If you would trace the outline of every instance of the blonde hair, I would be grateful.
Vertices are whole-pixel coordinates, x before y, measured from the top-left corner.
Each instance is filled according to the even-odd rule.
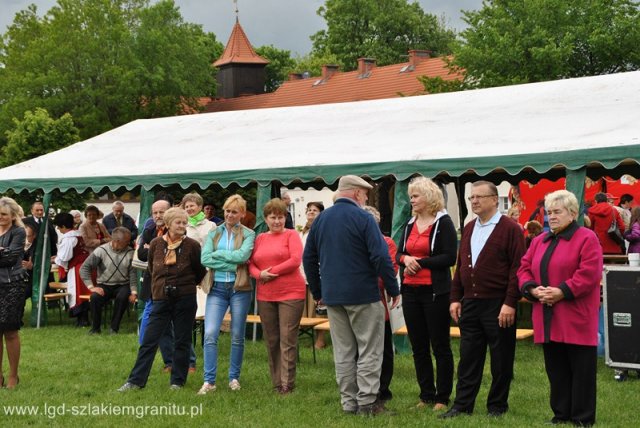
[[[558,190],[545,195],[545,209],[548,210],[554,205],[558,204],[566,209],[575,216],[579,213],[579,205],[576,197],[573,193],[566,190]]]
[[[204,203],[203,198],[196,192],[192,192],[183,196],[183,197],[180,204],[183,209],[187,202],[191,202],[195,203],[198,207],[203,207]]]
[[[430,179],[420,176],[411,180],[408,186],[408,194],[415,192],[427,199],[427,205],[431,214],[434,214],[444,209],[444,196],[439,186]]]
[[[9,197],[2,197],[0,200],[0,211],[11,215],[12,219],[12,224],[17,226],[24,227],[24,225],[21,218],[24,212],[21,207],[17,204],[15,200]]]
[[[223,206],[223,210],[231,209],[235,209],[243,213],[246,213],[246,202],[242,196],[236,194],[227,198]]]
[[[167,228],[169,228],[171,224],[175,220],[180,217],[188,219],[188,215],[186,211],[179,207],[172,207],[167,210],[164,214],[163,220]]]

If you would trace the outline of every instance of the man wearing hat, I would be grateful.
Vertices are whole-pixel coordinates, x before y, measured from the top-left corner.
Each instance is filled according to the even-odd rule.
[[[392,308],[398,304],[399,290],[387,246],[373,217],[361,208],[368,201],[368,191],[373,187],[359,176],[345,175],[339,181],[335,204],[318,215],[314,221],[308,236],[303,257],[303,263],[309,286],[315,300],[326,305],[331,329],[336,375],[341,395],[342,408],[344,412],[374,415],[384,412],[384,407],[377,399],[384,344],[384,307],[380,300],[378,277],[382,278],[386,291],[393,298]]]

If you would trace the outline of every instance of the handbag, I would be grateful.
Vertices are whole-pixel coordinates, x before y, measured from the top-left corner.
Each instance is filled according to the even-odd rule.
[[[141,271],[146,271],[148,267],[148,262],[140,260],[138,256],[138,253],[137,248],[134,252],[131,264],[134,269],[143,270]]]
[[[252,285],[248,269],[248,266],[245,262],[241,264],[237,265],[235,282],[234,283],[234,289],[237,291],[247,291],[251,290]]]
[[[607,231],[608,235],[615,243],[619,245],[623,245],[624,243],[624,239],[618,227],[616,220],[615,213],[613,213],[613,217],[612,222]]]

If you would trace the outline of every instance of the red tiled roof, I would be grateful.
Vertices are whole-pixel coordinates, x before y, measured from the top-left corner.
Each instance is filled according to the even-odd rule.
[[[453,80],[463,78],[458,74],[451,74],[444,60],[440,58],[427,58],[417,61],[413,67],[410,62],[372,68],[366,77],[361,77],[359,70],[341,73],[337,72],[324,80],[320,77],[286,81],[273,93],[240,97],[228,99],[220,99],[202,98],[201,102],[205,112],[225,111],[292,106],[296,106],[381,99],[420,94],[424,94],[424,88],[418,79],[419,76],[440,77],[444,80]]]
[[[251,45],[244,31],[240,25],[237,19],[224,51],[221,57],[212,64],[217,67],[231,63],[242,64],[267,64],[270,62],[257,54]]]

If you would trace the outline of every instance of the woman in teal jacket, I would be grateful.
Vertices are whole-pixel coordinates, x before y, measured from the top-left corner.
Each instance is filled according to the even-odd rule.
[[[240,195],[233,195],[227,199],[224,205],[224,223],[208,234],[201,255],[201,264],[213,270],[213,284],[206,284],[203,289],[207,295],[205,318],[204,357],[204,382],[197,394],[204,395],[216,389],[218,346],[218,339],[221,325],[227,309],[231,311],[231,358],[229,370],[229,388],[234,391],[240,389],[239,379],[243,358],[246,320],[252,296],[252,288],[246,263],[252,253],[255,237],[255,233],[240,223],[246,212],[246,202]]]

